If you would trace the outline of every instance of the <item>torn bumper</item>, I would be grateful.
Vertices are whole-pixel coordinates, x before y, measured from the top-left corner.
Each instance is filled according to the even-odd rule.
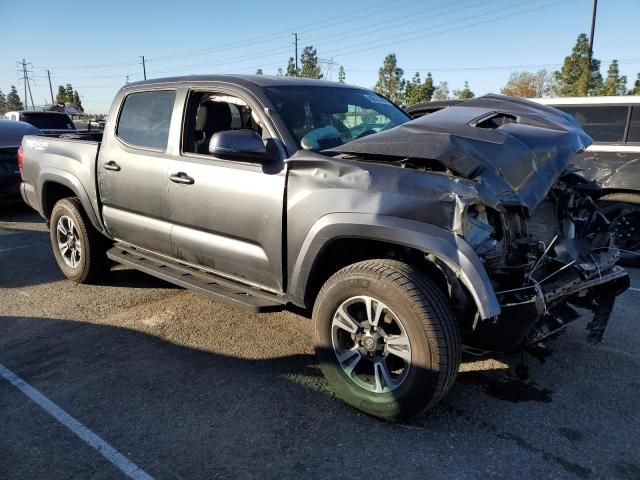
[[[625,270],[615,265],[617,258],[616,250],[611,250],[593,256],[593,262],[584,264],[573,264],[554,274],[552,278],[531,279],[531,285],[496,292],[502,310],[499,316],[476,322],[472,333],[467,339],[466,343],[475,349],[490,351],[508,352],[534,345],[559,332],[569,323],[581,316],[571,307],[575,306],[591,310],[595,315],[587,327],[590,331],[587,339],[594,344],[601,341],[606,329],[615,298],[630,286],[630,279]]]

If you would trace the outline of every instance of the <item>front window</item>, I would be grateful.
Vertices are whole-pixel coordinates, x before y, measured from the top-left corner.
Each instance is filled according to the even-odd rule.
[[[336,87],[292,87],[266,87],[266,92],[298,144],[300,148],[316,151],[333,148],[353,140],[397,126],[410,120],[409,116],[389,101],[373,92],[364,90]]]

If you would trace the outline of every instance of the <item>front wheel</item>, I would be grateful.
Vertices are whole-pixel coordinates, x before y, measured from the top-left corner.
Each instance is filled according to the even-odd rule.
[[[612,193],[599,198],[598,203],[600,210],[607,218],[611,223],[611,228],[614,235],[615,244],[620,249],[620,263],[629,266],[636,266],[640,265],[640,194],[632,193]]]
[[[92,226],[77,198],[65,198],[57,202],[54,207],[50,219],[50,239],[57,264],[66,277],[77,283],[87,283],[97,278],[106,268],[108,264],[106,256],[106,242]]]
[[[446,395],[456,378],[460,361],[461,343],[459,329],[447,299],[440,289],[420,271],[402,262],[389,260],[370,260],[348,266],[334,274],[321,289],[314,306],[315,348],[321,369],[338,396],[352,406],[379,418],[395,420],[411,417],[429,408]]]

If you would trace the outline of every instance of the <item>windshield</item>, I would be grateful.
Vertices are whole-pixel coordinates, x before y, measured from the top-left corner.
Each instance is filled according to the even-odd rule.
[[[75,127],[70,118],[65,114],[41,112],[24,112],[21,114],[22,120],[40,129],[75,130]]]
[[[371,91],[338,87],[288,87],[270,87],[265,89],[268,96],[291,132],[300,148],[317,151],[336,147],[355,139],[397,126],[410,120],[409,116],[400,109],[384,98]]]

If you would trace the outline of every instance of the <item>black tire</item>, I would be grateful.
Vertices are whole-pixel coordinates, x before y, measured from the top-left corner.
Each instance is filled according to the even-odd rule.
[[[313,315],[315,327],[315,350],[322,370],[336,394],[348,404],[370,415],[387,420],[399,420],[412,417],[430,408],[446,395],[456,379],[461,357],[461,341],[459,327],[446,296],[426,275],[408,264],[399,261],[378,259],[355,263],[340,270],[327,281],[319,293],[314,306]],[[370,296],[388,306],[402,323],[410,344],[410,367],[404,379],[395,390],[387,392],[373,392],[362,387],[349,377],[340,364],[334,345],[333,323],[339,307],[361,295]]]
[[[619,247],[625,250],[620,252],[620,264],[628,266],[640,266],[640,194],[632,193],[614,193],[602,196],[598,200],[598,205],[601,211],[614,226],[616,235],[615,240]]]
[[[50,218],[50,238],[54,256],[59,267],[65,276],[76,283],[89,283],[98,279],[108,267],[109,263],[106,256],[107,242],[93,227],[82,206],[77,198],[65,198],[60,200],[54,205]],[[58,222],[63,217],[70,218],[74,223],[77,234],[77,242],[80,247],[79,259],[76,266],[71,266],[66,262],[58,245]]]

